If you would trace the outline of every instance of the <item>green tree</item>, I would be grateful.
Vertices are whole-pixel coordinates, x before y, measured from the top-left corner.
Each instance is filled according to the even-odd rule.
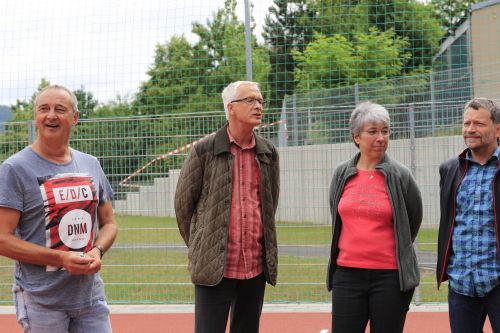
[[[50,82],[45,78],[42,79],[36,90],[28,100],[23,101],[17,100],[16,104],[11,106],[13,117],[7,121],[5,131],[0,135],[1,141],[0,152],[2,160],[6,158],[20,150],[29,144],[30,139],[29,137],[30,133],[34,135],[36,131],[33,121],[34,117],[35,99],[37,94],[44,88],[50,85]],[[96,108],[98,103],[93,97],[93,93],[85,91],[84,86],[79,89],[73,91],[78,100],[78,106],[81,111],[80,118],[83,113]],[[78,125],[73,130],[75,136],[85,136],[86,127]],[[77,141],[72,141],[72,145],[80,146]]]
[[[236,14],[237,0],[226,0],[223,8],[214,13],[212,20],[208,19],[205,26],[197,22],[193,23],[193,33],[199,36],[200,40],[195,46],[197,50],[203,50],[208,58],[209,66],[207,69],[208,74],[207,79],[207,93],[218,95],[218,104],[217,109],[221,109],[220,94],[225,86],[232,82],[240,80],[246,80],[246,54],[245,23],[239,20]],[[261,89],[265,99],[268,90],[267,75],[270,69],[269,64],[269,57],[265,49],[257,44],[257,40],[253,32],[251,35],[253,80],[261,83]],[[255,26],[254,22],[253,24],[252,32]]]
[[[33,121],[34,104],[36,96],[42,89],[51,83],[43,77],[36,90],[32,95],[29,100],[21,101],[23,100],[17,100],[15,105],[11,105],[12,113],[12,117],[5,124],[5,130],[0,135],[0,160],[4,160],[15,153],[19,151],[28,145],[30,141],[30,135],[35,133],[34,123],[29,124],[28,121]]]
[[[165,44],[158,44],[156,48],[154,62],[146,73],[150,76],[149,80],[143,83],[133,105],[137,107],[136,113],[141,115],[152,114],[165,114],[181,112],[190,110],[191,106],[189,100],[192,95],[198,93],[199,85],[203,86],[203,81],[207,72],[209,61],[207,56],[203,51],[192,47],[184,35],[171,37]]]
[[[478,3],[483,0],[431,0],[430,3],[435,9],[435,12],[445,32],[450,32],[454,30],[459,27],[462,22],[465,18],[469,17],[469,12],[472,6],[473,5]]]
[[[36,90],[28,101],[23,101],[17,100],[15,105],[11,105],[13,117],[8,121],[13,122],[18,122],[22,121],[33,120],[34,105],[36,96],[42,89],[50,85],[50,82],[46,78],[42,78],[41,82],[38,86]]]
[[[314,20],[315,31],[326,36],[338,34],[344,37],[350,42],[355,41],[356,36],[361,33],[369,34],[371,27],[375,26],[380,32],[393,31],[399,38],[409,41],[403,53],[410,53],[411,57],[405,63],[402,75],[412,75],[431,70],[433,65],[432,60],[439,47],[440,40],[444,33],[436,16],[434,6],[422,3],[416,0],[311,0],[310,7],[317,14]]]
[[[293,94],[297,83],[294,78],[294,72],[297,64],[293,56],[292,51],[303,52],[308,43],[313,39],[312,17],[315,15],[307,6],[307,1],[303,0],[274,0],[273,5],[269,9],[269,13],[266,17],[262,35],[266,43],[270,58],[270,72],[268,76],[268,81],[270,89],[269,96],[270,107],[280,107],[284,96]]]
[[[209,133],[223,124],[225,120],[219,116],[212,122],[198,116],[199,112],[219,112],[220,116],[224,114],[221,96],[222,89],[231,82],[239,80],[246,80],[246,57],[245,24],[238,19],[236,12],[236,0],[227,0],[224,7],[213,13],[212,17],[207,20],[205,25],[194,21],[192,31],[200,40],[195,43],[191,44],[185,36],[174,36],[165,43],[157,45],[155,60],[147,73],[151,78],[142,84],[140,90],[132,104],[132,108],[142,115],[192,113],[198,115],[193,117],[186,117],[180,122],[176,120],[168,120],[166,124],[177,134],[164,140],[165,148],[183,146],[189,139],[185,134],[194,132]],[[269,69],[269,57],[265,49],[259,46],[256,39],[252,34],[253,81],[264,82],[261,86],[265,99],[268,86],[266,82]],[[145,143],[144,149],[148,151],[151,141]]]
[[[235,11],[237,2],[233,0],[227,0],[224,7],[215,12],[211,18],[207,19],[206,26],[198,22],[193,23],[192,32],[199,37],[199,41],[191,45],[185,36],[173,36],[166,43],[157,45],[155,60],[147,73],[151,78],[142,84],[133,106],[142,114],[169,114],[183,112],[223,111],[220,94],[225,86],[231,82],[246,79],[246,68],[245,27],[243,22],[239,21]],[[269,70],[269,58],[264,48],[257,45],[256,37],[252,35],[252,50],[254,81],[266,83]],[[267,90],[267,85],[263,84],[263,91]]]
[[[340,35],[350,41],[359,33],[367,33],[370,22],[368,15],[371,0],[309,0],[308,5],[311,11],[315,13],[313,20],[314,32],[327,36]]]
[[[78,109],[80,112],[80,117],[83,118],[91,117],[94,111],[98,105],[98,101],[94,97],[92,92],[85,91],[85,87],[82,85],[78,90],[73,91],[78,101]]]
[[[380,32],[376,27],[371,27],[368,34],[357,34],[350,43],[345,36],[337,35],[330,37],[322,35],[317,35],[314,41],[309,44],[304,53],[293,52],[295,59],[299,62],[296,72],[296,80],[299,81],[296,92],[300,93],[314,90],[329,89],[372,81],[384,80],[401,75],[406,61],[411,55],[404,51],[409,42],[397,36],[394,31]]]
[[[433,58],[439,49],[440,41],[445,32],[441,28],[439,20],[435,19],[434,7],[420,2],[416,0],[368,0],[377,3],[369,7],[368,17],[370,18],[370,25],[374,25],[381,31],[386,31],[393,30],[398,36],[410,42],[404,51],[412,55],[405,64],[403,71],[404,75],[414,75],[431,70],[433,66]]]

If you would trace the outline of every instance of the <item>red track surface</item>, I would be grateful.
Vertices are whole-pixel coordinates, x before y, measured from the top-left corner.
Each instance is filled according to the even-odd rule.
[[[194,314],[112,314],[111,319],[114,333],[189,333],[193,332],[193,326]],[[330,321],[330,313],[263,313],[262,316],[260,333],[319,333],[323,330],[329,329]],[[407,333],[449,333],[448,312],[409,312],[404,332]],[[22,333],[21,328],[17,322],[14,315],[0,315],[0,333]],[[488,321],[483,333],[491,333],[492,331]]]

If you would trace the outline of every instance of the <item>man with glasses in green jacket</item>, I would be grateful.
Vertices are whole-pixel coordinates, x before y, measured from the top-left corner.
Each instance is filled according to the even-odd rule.
[[[277,208],[279,192],[279,159],[277,150],[271,142],[253,133],[255,127],[261,124],[265,104],[257,83],[246,81],[237,81],[223,89],[222,95],[228,123],[215,134],[198,143],[188,154],[182,168],[178,182],[175,197],[175,207],[179,231],[189,249],[189,272],[195,287],[195,333],[225,333],[229,312],[231,316],[230,333],[258,333],[266,282],[272,285],[276,284],[278,259],[276,233],[274,217]]]

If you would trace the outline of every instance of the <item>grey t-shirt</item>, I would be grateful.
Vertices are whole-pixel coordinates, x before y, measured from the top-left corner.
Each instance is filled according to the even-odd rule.
[[[70,162],[63,164],[54,163],[41,157],[29,146],[6,160],[0,167],[0,206],[12,208],[21,211],[20,221],[15,235],[24,240],[41,246],[64,251],[88,251],[92,248],[97,229],[97,205],[106,203],[112,196],[113,192],[97,159],[90,155],[71,149],[72,158]],[[92,305],[96,301],[105,299],[103,282],[98,273],[90,275],[71,275],[64,268],[31,264],[15,261],[15,282],[37,302],[49,308],[64,310],[77,309]]]

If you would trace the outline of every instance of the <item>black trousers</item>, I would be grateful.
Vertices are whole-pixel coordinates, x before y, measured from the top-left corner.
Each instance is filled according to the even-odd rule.
[[[403,333],[404,324],[414,290],[401,292],[399,283],[398,270],[386,269],[370,269],[343,267],[339,266],[335,272],[333,278],[332,301],[332,333],[364,333],[369,320],[371,333]]]
[[[216,286],[207,286],[195,285],[195,333],[224,333],[226,329],[229,313],[230,315],[230,333],[258,333],[266,283],[264,272],[256,277],[246,280],[229,279],[225,278]]]
[[[493,333],[500,333],[500,286],[497,286],[484,297],[471,297],[459,294],[455,292],[449,287],[448,301],[449,305],[449,313],[451,332],[456,333],[482,333],[486,318],[488,315]]]

